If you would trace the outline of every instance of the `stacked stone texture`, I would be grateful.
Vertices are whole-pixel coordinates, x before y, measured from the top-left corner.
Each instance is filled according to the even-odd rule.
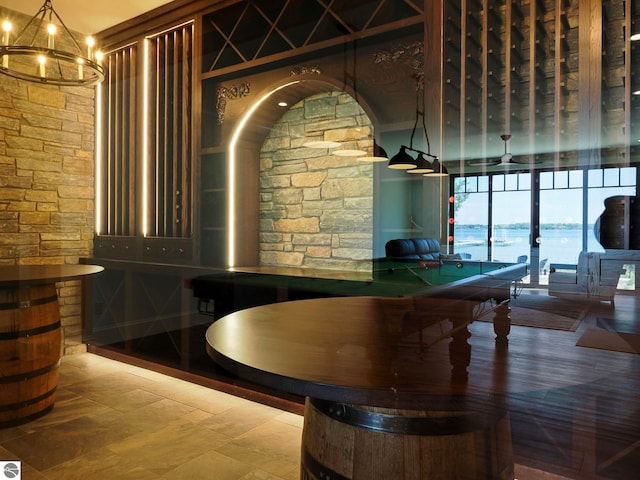
[[[260,265],[315,267],[332,269],[363,270],[369,268],[372,254],[373,204],[373,164],[360,162],[354,158],[332,155],[332,149],[304,147],[304,143],[313,140],[339,141],[344,149],[363,149],[371,153],[373,143],[371,125],[366,115],[352,97],[339,91],[308,98],[290,108],[272,130],[261,151],[260,220]]]
[[[22,81],[3,75],[0,78],[0,265],[21,264],[75,264],[82,258],[92,255],[94,225],[94,89],[82,87],[55,87]],[[79,281],[58,283],[65,354],[85,349],[81,343],[81,287]]]

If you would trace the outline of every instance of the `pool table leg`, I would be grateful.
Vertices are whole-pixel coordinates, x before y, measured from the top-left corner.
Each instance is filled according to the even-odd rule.
[[[457,332],[452,336],[452,340],[449,344],[449,350],[450,360],[452,367],[452,379],[457,380],[465,380],[468,376],[468,371],[467,369],[470,363],[471,353],[471,345],[467,342],[471,334],[466,327]]]
[[[471,355],[471,345],[467,342],[471,335],[468,329],[468,325],[473,318],[473,309],[470,302],[464,302],[456,309],[459,315],[453,315],[450,319],[453,325],[452,331],[454,332],[451,336],[452,340],[449,344],[449,352],[450,362],[452,366],[452,379],[457,380],[466,380],[468,377],[468,367],[470,363]]]
[[[511,323],[510,314],[511,310],[508,299],[504,300],[496,299],[499,304],[495,311],[493,320],[494,332],[496,335],[495,343],[500,345],[504,345],[508,344],[508,336],[510,332]]]

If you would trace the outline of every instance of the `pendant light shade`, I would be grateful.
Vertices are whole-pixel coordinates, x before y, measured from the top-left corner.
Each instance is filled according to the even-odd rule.
[[[412,169],[416,167],[416,162],[406,151],[405,146],[401,146],[399,152],[395,156],[391,158],[387,166],[391,169],[403,170],[407,170]]]
[[[441,177],[448,176],[448,172],[445,166],[440,162],[438,158],[435,158],[432,164],[433,172],[429,173],[426,173],[425,176]]]
[[[425,174],[430,173],[434,171],[432,164],[426,159],[423,153],[419,153],[418,157],[416,159],[416,164],[414,168],[407,170],[407,173],[420,174]]]
[[[387,152],[374,141],[373,148],[373,153],[371,156],[367,155],[357,158],[358,161],[363,162],[381,162],[388,161],[388,156]]]

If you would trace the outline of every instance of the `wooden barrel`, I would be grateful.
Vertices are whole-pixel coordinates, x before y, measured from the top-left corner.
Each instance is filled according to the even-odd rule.
[[[513,479],[514,471],[511,442],[511,434],[508,412],[502,410],[491,415],[460,411],[417,411],[356,406],[306,398],[301,455],[301,480],[330,479],[334,480],[386,479],[430,479],[434,478],[467,480],[492,479]]]
[[[60,315],[55,284],[7,289],[0,289],[0,428],[24,423],[46,413],[53,407],[58,380],[61,345]]]

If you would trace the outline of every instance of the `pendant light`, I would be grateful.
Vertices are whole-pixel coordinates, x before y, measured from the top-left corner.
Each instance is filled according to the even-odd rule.
[[[409,146],[401,145],[398,153],[390,159],[387,167],[391,169],[400,169],[405,170],[409,173],[428,175],[432,175],[434,173],[436,161],[440,165],[437,156],[430,153],[430,143],[425,121],[424,92],[424,87],[423,82],[416,81],[416,102],[415,119],[410,139]],[[425,141],[427,145],[427,150],[426,152],[413,147],[413,140],[418,123],[418,118],[421,118]],[[415,159],[407,153],[407,150],[417,153],[419,156]],[[426,157],[434,159],[434,165],[430,164]],[[420,94],[422,91],[422,102],[420,100]],[[442,165],[441,171],[446,171]],[[420,107],[420,103],[422,103],[422,107]]]
[[[434,170],[433,165],[427,160],[421,151],[416,159],[415,167],[408,170],[407,169],[407,173],[416,174],[427,174],[435,171]]]
[[[443,177],[448,176],[448,172],[445,166],[441,163],[437,157],[436,157],[432,164],[433,171],[429,173],[426,173],[425,176],[432,177]]]
[[[378,145],[378,144],[374,139],[373,148],[373,153],[371,156],[367,155],[363,156],[357,158],[358,161],[363,162],[369,162],[373,163],[378,162],[385,162],[389,160],[387,153],[382,147]]]

